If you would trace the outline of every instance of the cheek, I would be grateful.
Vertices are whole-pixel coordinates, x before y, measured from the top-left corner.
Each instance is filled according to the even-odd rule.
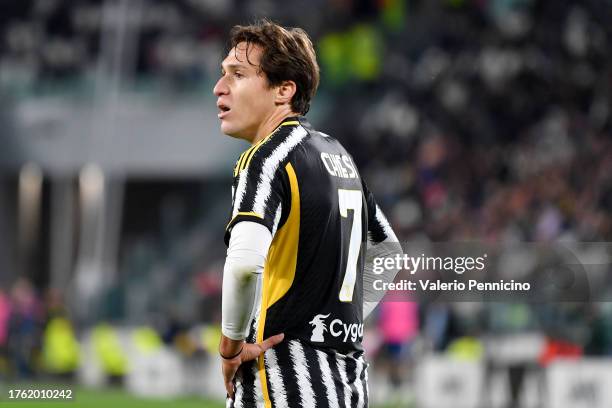
[[[234,96],[234,106],[240,108],[241,112],[246,113],[250,111],[256,106],[257,98],[257,90],[252,87],[244,86],[236,89]]]
[[[267,111],[274,107],[274,97],[270,90],[266,88],[263,88],[258,91],[256,95],[256,99],[255,103],[260,111]]]
[[[249,95],[242,100],[241,108],[249,115],[258,116],[265,112],[269,109],[269,102],[266,94],[257,90],[256,91],[249,93]]]
[[[251,82],[242,84],[235,89],[234,96],[234,107],[240,114],[240,121],[245,121],[250,122],[259,120],[259,118],[270,110],[274,105],[272,94],[268,88],[258,83],[256,84]]]

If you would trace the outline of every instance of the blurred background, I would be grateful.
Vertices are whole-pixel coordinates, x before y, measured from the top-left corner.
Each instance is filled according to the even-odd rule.
[[[219,335],[221,282],[225,248],[222,238],[231,200],[232,165],[247,145],[220,134],[212,88],[218,78],[230,27],[267,16],[284,25],[304,27],[316,45],[323,81],[308,117],[315,127],[338,138],[352,154],[401,241],[561,242],[573,244],[579,259],[604,264],[600,284],[612,291],[612,273],[607,246],[583,248],[582,243],[611,241],[612,235],[612,0],[165,0],[1,0],[0,7],[0,377],[3,400],[10,385],[64,384],[77,389],[77,402],[103,406],[119,400],[123,406],[223,406],[217,347]],[[370,361],[370,399],[375,407],[612,407],[612,303],[419,303],[400,298],[382,304],[368,324],[365,342]]]

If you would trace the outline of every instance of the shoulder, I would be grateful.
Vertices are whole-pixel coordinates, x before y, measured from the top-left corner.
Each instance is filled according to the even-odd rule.
[[[239,161],[237,169],[237,175],[244,171],[248,171],[249,173],[274,172],[278,167],[289,159],[295,150],[305,142],[310,136],[309,131],[299,124],[295,125],[284,125],[280,127],[270,136],[243,153],[244,157]]]

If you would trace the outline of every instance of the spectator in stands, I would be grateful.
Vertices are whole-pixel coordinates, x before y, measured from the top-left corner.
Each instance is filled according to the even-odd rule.
[[[8,375],[7,347],[8,337],[9,322],[11,311],[11,307],[9,299],[1,286],[0,288],[0,379]]]
[[[21,379],[27,379],[32,377],[36,372],[35,358],[40,349],[42,321],[40,302],[30,281],[25,278],[19,278],[13,286],[11,290],[11,314],[9,326],[8,349],[9,356],[17,377]]]
[[[405,364],[409,359],[412,343],[419,333],[419,326],[418,305],[400,292],[390,292],[381,303],[378,315],[378,324],[379,330],[382,336],[383,346],[383,352],[386,358],[388,365],[389,379],[394,388],[399,388],[402,384],[404,379],[403,374]]]

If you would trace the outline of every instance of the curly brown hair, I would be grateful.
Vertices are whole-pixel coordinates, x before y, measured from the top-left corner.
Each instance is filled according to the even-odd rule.
[[[284,81],[293,81],[296,85],[296,92],[291,101],[292,110],[297,113],[304,114],[308,112],[311,100],[314,96],[319,84],[319,69],[313,45],[307,33],[302,28],[285,28],[267,19],[262,19],[251,25],[245,26],[235,25],[230,32],[229,48],[234,50],[239,43],[243,42],[247,43],[247,48],[252,45],[257,45],[263,48],[259,68],[266,76],[270,87],[278,86]]]

